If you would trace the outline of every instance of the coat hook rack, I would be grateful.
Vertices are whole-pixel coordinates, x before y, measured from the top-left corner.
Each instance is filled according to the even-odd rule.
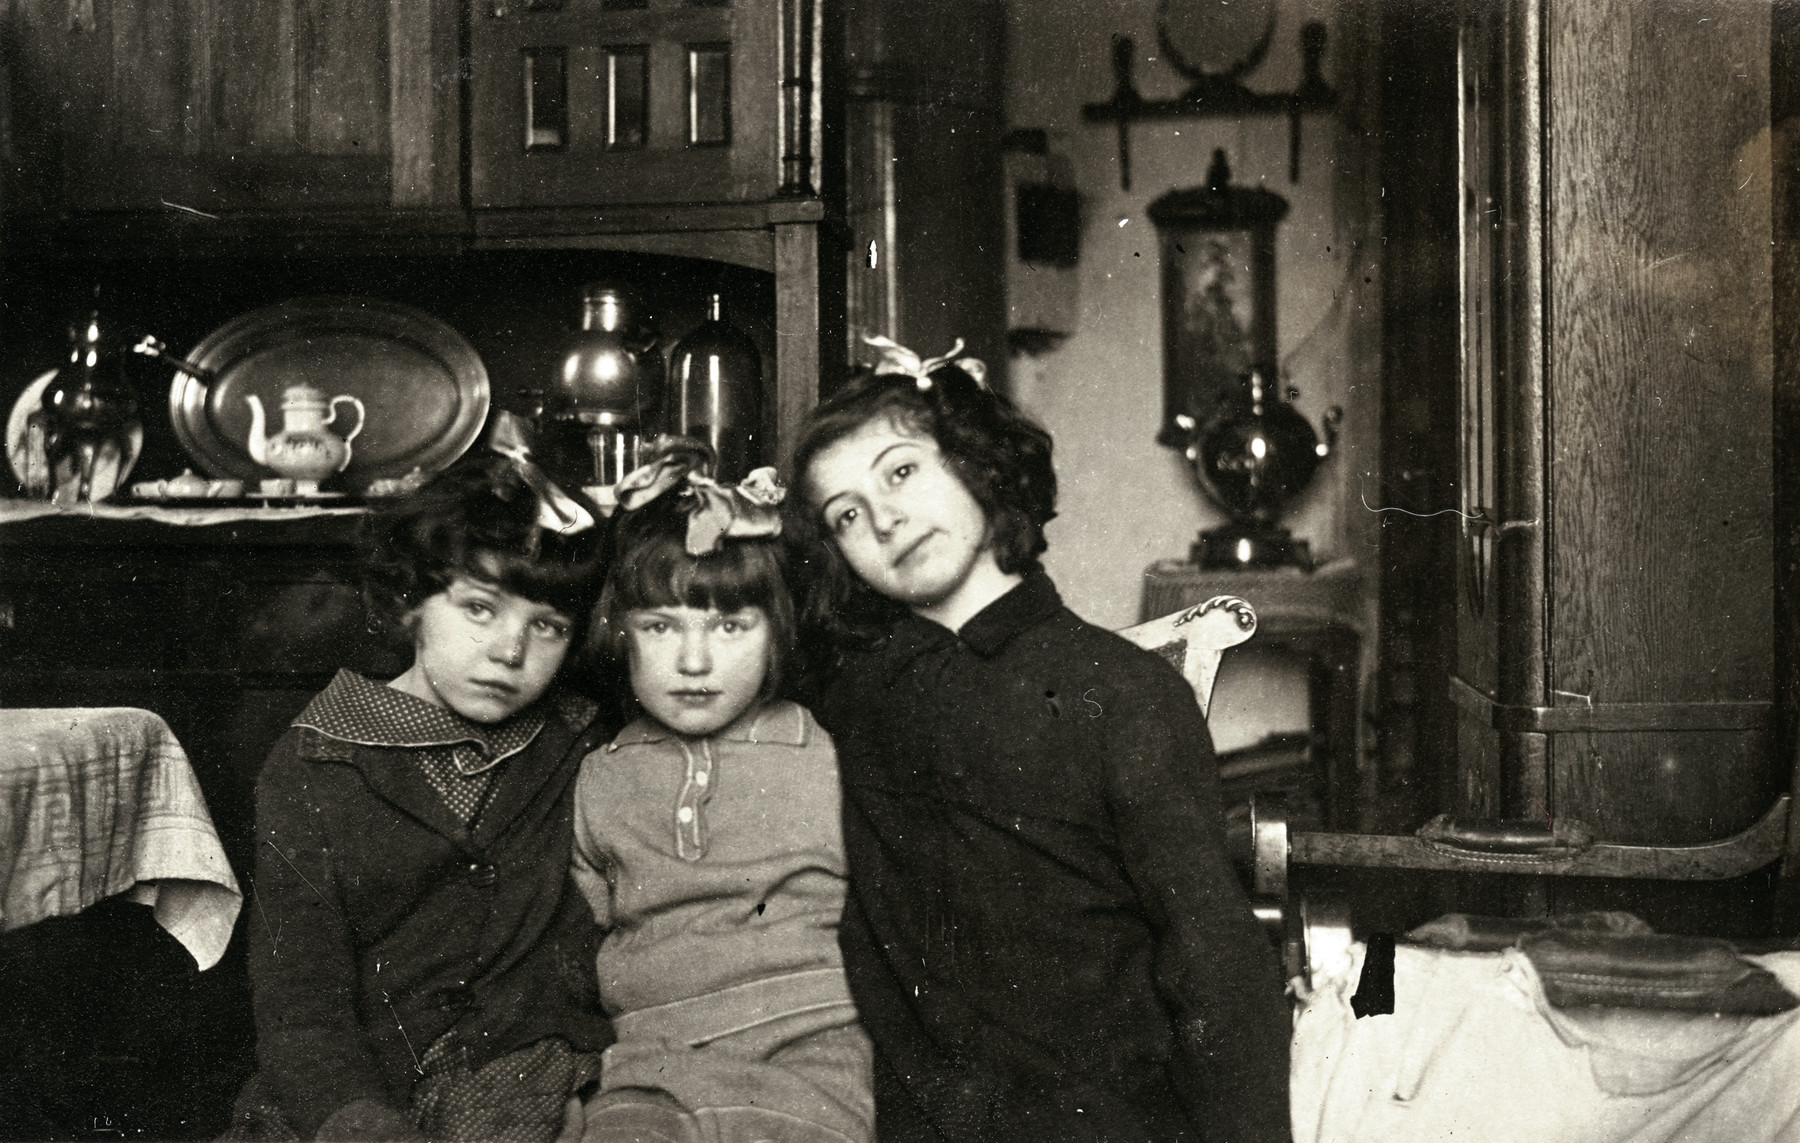
[[[1082,114],[1087,121],[1117,123],[1122,188],[1131,189],[1130,127],[1133,122],[1184,117],[1243,117],[1255,115],[1287,115],[1289,122],[1289,182],[1298,182],[1302,114],[1332,110],[1339,95],[1324,79],[1320,66],[1326,43],[1326,28],[1321,22],[1307,22],[1299,33],[1304,68],[1301,82],[1293,92],[1258,93],[1244,86],[1239,77],[1259,62],[1267,46],[1267,37],[1237,66],[1222,73],[1210,73],[1185,62],[1172,43],[1166,27],[1159,23],[1159,43],[1164,58],[1191,83],[1186,91],[1172,100],[1145,100],[1134,83],[1135,44],[1129,37],[1115,36],[1113,42],[1114,92],[1110,101],[1085,104]]]

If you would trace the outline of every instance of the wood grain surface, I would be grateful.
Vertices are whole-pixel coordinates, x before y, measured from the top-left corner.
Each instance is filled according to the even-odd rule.
[[[1767,701],[1772,687],[1770,219],[1768,13],[1762,6],[1582,0],[1548,6],[1547,313],[1550,701],[1553,705],[1628,702]],[[1612,841],[1681,843],[1736,832],[1767,808],[1775,770],[1766,735],[1744,732],[1556,736],[1553,781],[1556,811],[1581,817]]]

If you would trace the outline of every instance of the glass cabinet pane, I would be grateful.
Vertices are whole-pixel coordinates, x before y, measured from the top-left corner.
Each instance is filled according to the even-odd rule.
[[[688,143],[693,146],[729,145],[730,141],[730,44],[689,44],[688,49]]]
[[[648,134],[648,45],[627,45],[606,47],[607,67],[607,147],[614,150],[635,149],[645,146]]]
[[[523,49],[523,72],[525,104],[524,144],[526,151],[561,150],[568,142],[567,56],[564,47],[531,47]]]

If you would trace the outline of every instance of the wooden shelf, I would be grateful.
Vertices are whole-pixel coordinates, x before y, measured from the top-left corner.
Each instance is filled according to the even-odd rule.
[[[71,510],[24,519],[0,520],[0,547],[13,576],[31,561],[31,552],[50,547],[165,548],[225,548],[282,546],[312,548],[340,546],[347,550],[354,545],[361,521],[360,513],[289,514],[280,509],[265,509],[252,518],[201,524],[179,524],[114,514],[91,515],[87,512]],[[206,509],[190,510],[196,517],[206,513]],[[0,506],[20,502],[0,500]]]
[[[473,249],[526,244],[538,248],[593,248],[623,236],[641,239],[627,248],[745,263],[731,255],[734,243],[720,235],[751,234],[766,247],[774,226],[817,224],[826,218],[825,204],[817,198],[783,198],[749,203],[648,204],[582,208],[456,209],[363,209],[292,211],[234,211],[203,215],[181,210],[9,215],[3,241],[14,253],[66,260],[109,260],[342,254],[347,246],[368,255],[452,255]],[[759,269],[773,269],[773,253],[759,258]]]
[[[134,691],[184,691],[200,688],[233,693],[241,691],[316,691],[323,688],[335,674],[335,669],[315,672],[257,671],[193,669],[138,669],[122,670],[85,668],[46,671],[35,669],[27,671],[0,669],[0,687],[9,690],[23,686],[42,687],[47,681],[87,690],[126,689]]]

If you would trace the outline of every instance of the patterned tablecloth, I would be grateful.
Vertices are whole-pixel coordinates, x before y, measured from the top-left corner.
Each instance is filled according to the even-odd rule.
[[[161,716],[135,708],[0,709],[0,929],[12,930],[48,917],[74,914],[107,897],[122,894],[154,907],[156,920],[192,954],[202,971],[217,964],[229,941],[242,899],[188,758]]]

